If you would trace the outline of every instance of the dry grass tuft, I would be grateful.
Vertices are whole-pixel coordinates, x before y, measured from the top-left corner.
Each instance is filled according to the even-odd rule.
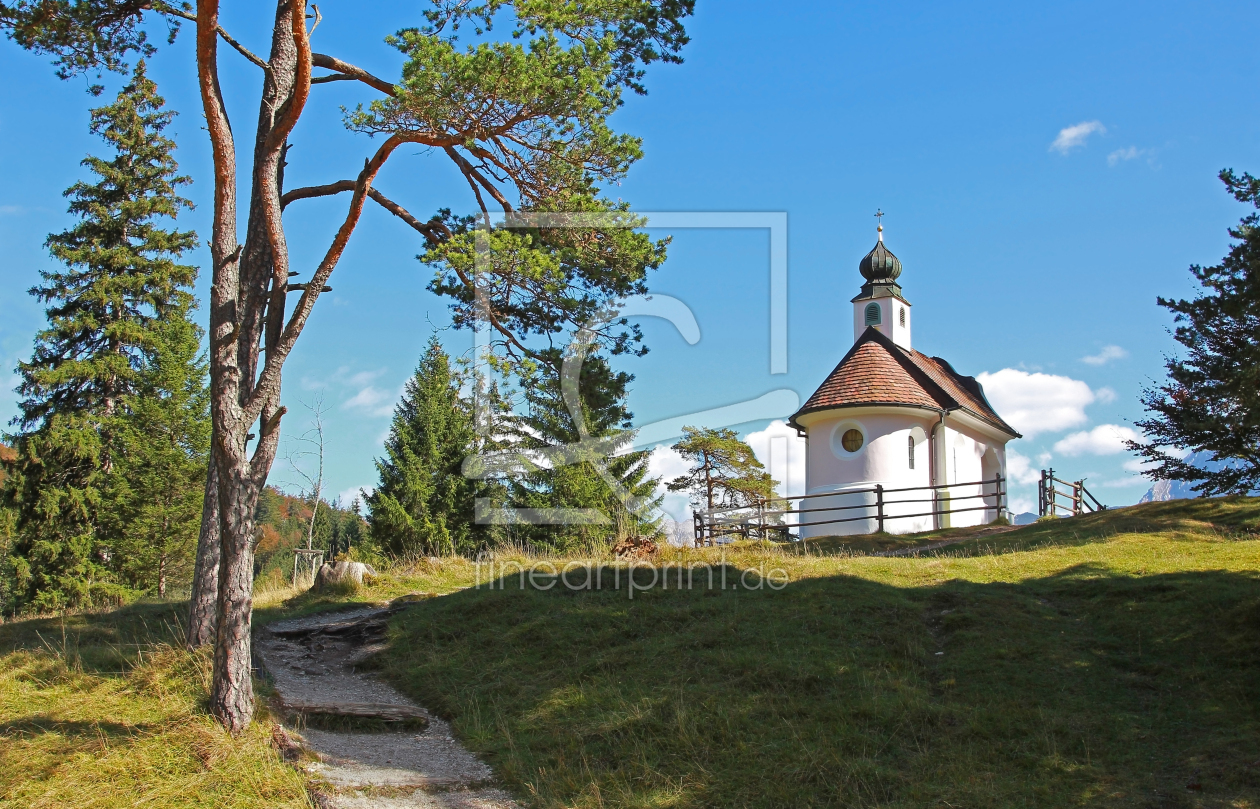
[[[232,738],[204,710],[211,665],[209,650],[193,653],[165,644],[115,643],[101,653],[92,641],[120,633],[105,631],[88,638],[71,634],[32,648],[18,648],[0,657],[0,807],[48,807],[231,807],[309,807],[301,774],[283,762],[272,745],[266,713],[240,738]],[[43,626],[1,638],[17,645],[31,636],[43,637]],[[111,616],[75,616],[74,625],[108,622]],[[123,671],[101,671],[95,664],[122,660]],[[14,622],[4,628],[21,631],[23,622]]]

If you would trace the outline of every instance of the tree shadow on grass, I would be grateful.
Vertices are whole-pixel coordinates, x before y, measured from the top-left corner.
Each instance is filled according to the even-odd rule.
[[[187,604],[176,602],[141,602],[114,610],[12,620],[0,625],[0,654],[20,650],[51,652],[89,673],[112,673],[127,670],[137,662],[142,652],[158,644],[178,645],[183,643]]]
[[[129,724],[109,721],[91,722],[58,719],[46,714],[35,714],[0,723],[0,737],[15,738],[29,738],[51,733],[74,739],[109,737],[114,738],[130,738],[158,730],[159,726],[147,723]]]
[[[385,671],[397,685],[455,721],[456,730],[518,789],[538,794],[542,805],[766,806],[880,805],[887,806],[1222,806],[1260,803],[1260,646],[1260,582],[1252,575],[1214,571],[1131,577],[1084,565],[1018,583],[947,582],[932,587],[902,588],[848,576],[802,580],[779,590],[694,590],[597,591],[474,589],[418,604],[396,619]]]

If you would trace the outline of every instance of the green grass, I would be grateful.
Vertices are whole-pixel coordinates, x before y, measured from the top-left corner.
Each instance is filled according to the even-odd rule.
[[[704,590],[702,573],[692,590],[656,587],[628,594],[625,575],[603,558],[541,560],[602,569],[602,590],[533,589],[470,587],[486,569],[451,558],[385,571],[359,591],[335,594],[259,592],[256,623],[421,593],[445,595],[421,600],[395,618],[382,669],[397,685],[443,715],[527,806],[543,807],[1184,807],[1260,807],[1260,499],[1227,499],[1154,504],[1027,526],[909,558],[864,557],[849,547],[737,544],[720,549],[668,551],[664,563],[724,562],[729,585],[747,568],[782,568],[790,582],[783,588]],[[0,807],[308,807],[300,773],[283,763],[270,743],[267,716],[239,740],[228,737],[204,712],[209,660],[176,649],[183,605],[139,604],[113,612],[0,624]],[[925,544],[942,537],[868,538],[869,543]]]
[[[737,568],[778,565],[792,580],[783,590],[653,590],[628,598],[626,589],[587,592],[468,589],[421,603],[397,617],[385,671],[399,686],[453,720],[456,730],[520,796],[541,807],[928,806],[1018,806],[1249,807],[1260,805],[1260,545],[1247,533],[1260,524],[1260,504],[1255,499],[1149,505],[1021,528],[996,538],[970,541],[921,559],[797,555],[753,544],[726,549],[725,560]],[[675,560],[717,557],[718,551],[674,553]],[[413,582],[428,588],[432,574],[420,573]]]
[[[236,808],[309,807],[302,777],[272,749],[267,713],[243,736],[233,739],[204,711],[210,668],[209,654],[190,654],[178,648],[178,618],[187,610],[183,604],[138,604],[112,612],[20,621],[0,625],[0,807],[231,807]]]

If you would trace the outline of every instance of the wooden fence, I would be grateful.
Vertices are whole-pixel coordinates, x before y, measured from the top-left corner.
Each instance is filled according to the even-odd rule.
[[[873,487],[765,500],[746,505],[695,511],[693,517],[696,546],[716,544],[720,537],[737,536],[747,539],[751,538],[789,540],[791,528],[846,524],[864,520],[873,522],[877,532],[883,532],[890,521],[982,511],[994,511],[995,517],[1005,511],[1007,490],[1002,475],[990,479],[973,482],[902,488],[887,488],[878,484]],[[823,498],[847,497],[851,495],[871,496],[873,501],[849,505],[814,505],[810,502]],[[908,504],[930,504],[919,511],[902,513],[899,507]],[[948,490],[965,489],[978,486],[978,492],[971,494],[956,494]],[[924,493],[927,497],[900,496]],[[979,499],[980,505],[972,505],[967,502]],[[794,514],[797,520],[788,522]]]
[[[1057,479],[1052,468],[1047,470],[1041,470],[1038,492],[1038,513],[1039,517],[1052,516],[1060,516],[1061,512],[1066,512],[1065,516],[1073,516],[1107,509],[1084,487],[1084,479],[1072,482]],[[1060,490],[1058,486],[1067,487],[1068,491]],[[1066,503],[1060,502],[1061,498],[1067,499]]]

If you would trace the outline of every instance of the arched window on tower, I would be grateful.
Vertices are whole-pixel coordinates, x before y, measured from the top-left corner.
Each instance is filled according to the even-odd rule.
[[[915,445],[914,436],[910,435],[908,438],[908,447],[909,469],[915,469]]]
[[[882,321],[880,306],[876,303],[870,303],[865,309],[865,325],[872,326],[880,325]]]
[[[900,326],[905,328],[906,322],[906,311],[904,307],[900,308],[899,316]]]

